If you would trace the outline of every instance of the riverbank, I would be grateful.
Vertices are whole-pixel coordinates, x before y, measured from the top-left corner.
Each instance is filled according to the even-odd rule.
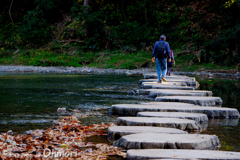
[[[15,73],[57,73],[72,74],[76,73],[83,74],[116,74],[137,75],[141,75],[147,72],[154,72],[157,70],[149,68],[136,69],[130,70],[132,69],[108,69],[89,67],[52,67],[32,66],[12,65],[1,65],[0,68],[0,72]],[[239,79],[240,77],[240,72],[229,72],[226,70],[221,70],[219,71],[203,71],[185,72],[179,71],[171,72],[177,75],[202,76],[205,77],[213,78],[217,77],[218,78],[235,78]]]
[[[107,124],[96,124],[89,126],[85,126],[81,125],[79,120],[74,116],[65,117],[58,121],[56,121],[54,126],[45,130],[40,130],[30,131],[25,135],[13,135],[12,130],[5,133],[0,134],[1,141],[3,141],[0,145],[1,149],[0,154],[0,158],[5,159],[56,159],[54,158],[63,159],[73,158],[90,159],[106,159],[110,156],[116,155],[121,156],[126,156],[126,153],[123,153],[121,148],[120,148],[103,143],[87,142],[83,141],[88,137],[96,135],[106,135],[106,131],[103,130],[115,125],[113,123]]]

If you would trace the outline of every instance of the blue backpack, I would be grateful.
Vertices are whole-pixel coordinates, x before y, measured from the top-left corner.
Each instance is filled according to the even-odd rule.
[[[157,58],[162,59],[167,57],[165,51],[165,42],[166,44],[165,40],[162,44],[159,40],[159,46],[158,44],[157,48],[154,53],[156,59]]]

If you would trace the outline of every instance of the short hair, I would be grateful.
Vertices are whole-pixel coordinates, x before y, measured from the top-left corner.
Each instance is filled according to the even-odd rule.
[[[161,39],[166,39],[166,36],[165,35],[161,35],[160,38]]]

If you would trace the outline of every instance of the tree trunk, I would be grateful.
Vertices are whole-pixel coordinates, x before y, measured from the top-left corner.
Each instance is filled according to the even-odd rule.
[[[89,4],[89,0],[84,0],[84,5],[88,6]]]

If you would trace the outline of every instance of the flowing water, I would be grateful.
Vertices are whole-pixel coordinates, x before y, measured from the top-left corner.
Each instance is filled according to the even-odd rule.
[[[142,96],[127,95],[127,92],[134,88],[138,88],[138,82],[143,76],[129,77],[122,75],[87,75],[73,74],[69,75],[63,74],[4,74],[0,73],[0,132],[6,132],[11,129],[14,133],[23,133],[28,130],[40,129],[52,126],[53,121],[67,115],[86,116],[86,118],[79,118],[82,124],[87,125],[104,122],[105,123],[116,121],[116,117],[110,116],[109,117],[108,112],[112,104],[129,103],[137,103],[149,101],[146,97]],[[197,78],[197,80],[201,85],[199,89],[203,90],[213,90],[214,96],[218,96],[222,98],[224,107],[237,108],[240,110],[240,82],[235,80],[207,79]],[[201,132],[205,134],[216,134],[219,138],[222,144],[221,150],[240,151],[240,138],[237,133],[240,133],[240,125],[238,120],[209,120],[207,131]],[[64,114],[57,113],[57,109],[64,106],[68,112]],[[90,141],[102,141],[106,142],[106,138],[93,137]],[[71,112],[75,109],[80,109],[79,113]]]
[[[126,93],[133,88],[137,87],[139,77],[128,77],[124,75],[80,75],[74,74],[70,75],[52,74],[0,74],[0,132],[4,132],[11,130],[15,133],[22,133],[27,130],[37,129],[47,127],[52,125],[53,121],[67,115],[88,116],[87,118],[80,118],[82,124],[87,125],[104,122],[114,122],[116,118],[108,115],[108,111],[112,104],[127,103],[138,103],[144,97],[134,96],[130,96]],[[64,106],[68,112],[63,115],[57,113],[57,109]],[[81,113],[75,113],[71,111],[75,109],[79,109]],[[97,114],[99,115],[92,116],[92,115]]]
[[[213,96],[221,97],[223,101],[223,103],[222,107],[237,108],[239,112],[240,110],[240,81],[235,79],[206,79],[198,77],[197,78],[196,80],[200,83],[200,90],[210,90],[213,92]],[[204,134],[214,134],[218,136],[220,140],[221,144],[221,146],[220,150],[229,151],[236,151],[240,152],[240,135],[239,137],[240,130],[240,126],[239,119],[210,119],[207,130],[202,132]]]

